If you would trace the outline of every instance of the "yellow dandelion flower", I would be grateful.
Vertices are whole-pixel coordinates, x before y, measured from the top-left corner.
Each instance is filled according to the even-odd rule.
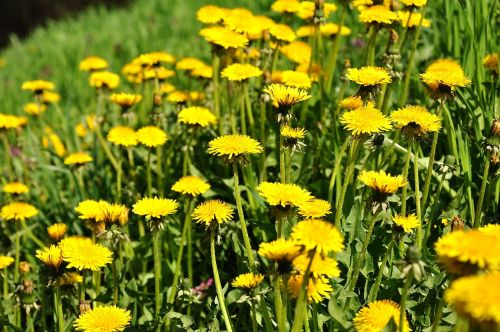
[[[163,145],[168,139],[167,134],[161,129],[155,126],[147,126],[143,127],[136,132],[137,140],[142,144],[148,147],[154,147]]]
[[[438,59],[434,61],[426,68],[426,72],[434,72],[432,71],[440,72],[447,71],[451,72],[455,71],[459,72],[463,72],[463,70],[461,66],[456,60],[452,59]]]
[[[374,171],[365,171],[363,170],[359,176],[359,180],[376,192],[383,195],[393,194],[400,188],[404,187],[407,183],[406,179],[402,175],[394,176],[391,175],[382,170],[378,172]]]
[[[461,71],[453,70],[455,71],[450,71],[446,70],[440,71],[434,70],[436,71],[427,71],[420,75],[421,80],[433,91],[444,92],[449,93],[449,91],[453,90],[457,87],[465,87],[471,83],[471,80]]]
[[[93,159],[88,153],[82,152],[71,153],[68,157],[67,156],[64,160],[64,164],[67,165],[80,165],[93,161]]]
[[[493,236],[500,240],[500,224],[489,224],[478,228],[478,231],[482,232],[489,235]]]
[[[237,64],[232,64],[222,70],[221,77],[226,77],[230,81],[244,81],[248,79],[253,77],[257,77],[261,76],[263,72],[257,67],[250,64],[243,64],[235,63]]]
[[[48,227],[47,226],[47,231],[50,238],[55,241],[59,241],[63,238],[67,231],[67,225],[63,223],[55,223]]]
[[[77,318],[74,323],[75,329],[79,331],[92,332],[112,332],[123,331],[130,323],[131,319],[131,315],[130,311],[114,306],[98,306],[84,313]]]
[[[102,206],[108,202],[102,201],[89,200],[85,200],[81,202],[75,207],[75,211],[79,214],[79,218],[82,219],[100,221],[101,212],[102,210]]]
[[[318,82],[321,74],[321,66],[317,63],[311,63],[313,64],[307,63],[301,63],[294,69],[297,71],[305,73],[309,73],[308,74],[313,82]]]
[[[175,182],[171,189],[184,195],[189,195],[194,197],[204,193],[210,189],[210,185],[201,178],[197,176],[185,176],[181,178],[176,182]]]
[[[175,86],[171,84],[167,83],[162,83],[160,87],[160,92],[163,94],[168,94],[174,91],[175,91]]]
[[[174,63],[176,58],[172,55],[166,52],[162,51],[154,51],[156,52],[151,52],[143,54],[138,57],[138,61],[142,66],[147,68],[152,67],[158,67],[163,63]]]
[[[201,67],[205,65],[206,64],[202,61],[196,58],[192,57],[187,57],[180,60],[176,63],[176,69],[189,71],[194,70]]]
[[[238,9],[231,10],[229,14],[224,17],[224,25],[235,32],[242,33],[246,36],[251,40],[259,39],[262,35],[263,31],[269,27],[266,22],[258,18],[248,11],[242,11]]]
[[[91,239],[85,238],[65,238],[60,243],[60,247],[62,250],[62,259],[68,263],[68,268],[75,268],[79,270],[83,270],[88,269],[88,270],[97,271],[112,261],[112,252],[107,248],[99,244],[93,243]]]
[[[387,7],[383,5],[375,5],[366,8],[361,11],[358,18],[361,23],[370,24],[378,23],[381,24],[385,24],[389,25],[400,20],[400,19],[396,13],[392,11]]]
[[[487,234],[478,230],[473,230],[467,231],[461,230],[449,233],[441,237],[435,244],[435,249],[441,264],[450,272],[456,274],[466,274],[474,272],[478,269],[500,270],[500,246],[497,237]]]
[[[223,20],[223,19],[226,14],[226,10],[222,8],[212,5],[206,5],[201,7],[200,7],[196,13],[197,20],[205,24],[214,24],[219,22]]]
[[[363,101],[361,97],[359,96],[351,96],[341,100],[339,103],[339,107],[342,109],[349,110],[354,110],[363,106]]]
[[[138,215],[146,216],[148,218],[160,218],[176,213],[179,206],[178,202],[172,199],[168,199],[155,197],[153,198],[144,198],[140,200],[133,205],[133,212]]]
[[[274,11],[280,13],[293,13],[297,12],[300,8],[300,1],[298,0],[277,0],[272,3],[271,8]]]
[[[129,147],[136,146],[138,143],[136,132],[132,128],[124,126],[119,126],[112,128],[109,132],[107,136],[107,140],[116,145],[124,146],[125,147]]]
[[[280,238],[274,241],[260,244],[258,252],[259,255],[269,260],[278,262],[286,262],[290,263],[303,252],[303,248],[296,241],[288,240]]]
[[[409,233],[420,225],[420,221],[418,218],[415,214],[411,214],[406,216],[398,215],[394,216],[393,221],[393,222],[396,226],[398,228],[402,229],[405,233]]]
[[[46,105],[42,104],[34,103],[28,103],[23,106],[24,113],[25,112],[34,116],[39,115],[45,112],[47,108]]]
[[[0,255],[0,270],[2,270],[6,268],[11,265],[14,261],[14,258],[13,258],[9,256]]]
[[[106,88],[112,90],[118,87],[120,83],[120,77],[116,74],[111,72],[105,71],[101,71],[97,72],[93,72],[89,78],[89,85],[95,88]]]
[[[496,325],[500,325],[500,272],[488,274],[465,277],[460,278],[452,282],[450,287],[446,291],[444,296],[445,300],[455,308],[458,313],[468,317],[477,323],[492,327]]]
[[[53,268],[58,271],[60,267],[63,262],[62,249],[58,246],[52,245],[49,247],[45,247],[44,249],[38,250],[36,252],[36,257],[42,261],[46,266]]]
[[[314,16],[315,10],[315,5],[314,1],[302,1],[301,0],[299,9],[296,11],[296,15],[300,18],[304,20],[312,20]],[[323,5],[323,10],[324,16],[325,18],[329,17],[331,13],[335,12],[337,10],[337,6],[334,4],[325,2]]]
[[[210,154],[228,159],[230,161],[236,161],[238,157],[243,157],[248,154],[255,154],[263,152],[263,148],[259,142],[245,135],[231,134],[233,135],[228,135],[220,136],[210,141],[208,145],[208,151]]]
[[[328,201],[320,199],[315,198],[298,205],[298,214],[304,217],[313,219],[317,218],[321,218],[331,213],[331,205]]]
[[[106,202],[102,201],[100,208],[100,212],[96,221],[101,221],[107,223],[117,223],[120,225],[125,225],[128,220],[128,215],[129,209],[125,206],[121,204],[111,203]]]
[[[189,94],[183,91],[174,91],[170,93],[169,93],[167,97],[167,101],[175,103],[183,103],[188,101],[189,99]]]
[[[310,89],[312,84],[311,80],[308,74],[296,71],[287,70],[282,72],[281,77],[282,83],[288,86],[299,88],[308,89]]]
[[[61,97],[58,93],[50,91],[44,91],[42,94],[41,99],[43,103],[48,104],[54,104],[58,103],[61,99]]]
[[[28,203],[20,202],[13,202],[3,206],[0,211],[0,218],[6,220],[24,221],[25,220],[31,218],[35,216],[39,213],[38,209],[32,205]]]
[[[399,326],[400,318],[400,309],[399,305],[389,300],[380,300],[371,302],[365,307],[361,308],[357,313],[353,321],[355,327],[358,332],[367,332],[382,331],[392,318],[397,326]],[[403,327],[403,331],[409,332],[410,328],[407,320],[405,316]]]
[[[213,77],[213,69],[211,66],[207,65],[204,65],[191,71],[191,75],[195,77],[210,79]]]
[[[327,279],[322,277],[315,278],[310,276],[308,283],[306,291],[308,303],[312,303],[313,302],[318,303],[325,299],[329,297],[333,290]],[[300,291],[302,287],[303,279],[303,275],[292,275],[288,280],[287,284],[290,294],[292,298],[298,298]]]
[[[263,91],[268,94],[271,98],[273,102],[273,106],[281,110],[286,111],[293,106],[298,103],[307,100],[312,97],[304,90],[297,88],[288,86],[281,84],[272,84],[265,87]]]
[[[499,69],[499,55],[496,53],[492,53],[490,54],[485,56],[482,62],[483,67],[493,72],[494,72],[498,73]]]
[[[90,72],[104,70],[108,68],[109,66],[108,62],[104,59],[96,56],[89,56],[82,60],[79,64],[79,69],[82,71],[86,71]]]
[[[85,137],[87,133],[87,129],[86,128],[83,124],[80,123],[75,126],[75,131],[78,137]]]
[[[365,134],[369,135],[386,131],[392,128],[390,119],[386,116],[382,114],[380,110],[376,109],[372,104],[368,104],[368,105],[343,113],[340,119],[340,121],[346,129],[350,131],[353,136],[359,136]]]
[[[329,277],[340,277],[340,270],[338,266],[338,262],[334,259],[324,255],[319,254],[315,254],[312,260],[307,253],[305,253],[300,255],[293,260],[293,267],[297,270],[302,274],[306,273],[308,267],[310,262],[311,262],[309,271],[314,277],[326,276]]]
[[[255,288],[261,284],[264,278],[264,276],[260,274],[256,275],[250,272],[250,273],[241,274],[236,277],[232,282],[231,285],[236,288],[254,289]]]
[[[83,281],[83,277],[79,274],[75,272],[67,272],[57,278],[57,285],[62,286],[77,284],[82,282]]]
[[[216,124],[217,120],[216,116],[207,108],[203,107],[194,106],[188,107],[181,110],[178,114],[178,118],[177,122],[186,124],[194,126],[199,126],[204,128],[210,125]]]
[[[377,86],[382,84],[386,84],[391,82],[391,78],[389,74],[385,68],[379,67],[369,66],[358,68],[351,68],[347,69],[346,77],[350,80],[362,86]]]
[[[403,27],[414,28],[420,26],[428,28],[431,24],[430,20],[423,18],[422,19],[422,14],[417,12],[403,11],[399,11],[397,14],[400,19],[401,24]]]
[[[166,68],[161,66],[157,67],[146,68],[143,72],[143,79],[148,80],[156,79],[156,78],[163,81],[164,80],[171,77],[175,76],[175,71]]]
[[[302,128],[292,128],[288,125],[284,125],[281,129],[280,132],[282,136],[286,139],[295,140],[293,141],[300,140],[301,140],[305,138],[306,131]]]
[[[27,124],[28,121],[26,117],[21,117],[12,115],[2,114],[0,112],[0,128],[3,129],[13,129],[18,128],[26,124]]]
[[[200,31],[200,35],[209,43],[223,47],[224,49],[245,47],[248,43],[248,38],[243,35],[233,31],[231,29],[224,27],[215,26],[213,27],[205,28]]]
[[[400,0],[398,1],[406,6],[421,7],[423,7],[427,2],[427,0]]]
[[[390,117],[393,122],[396,123],[396,128],[402,129],[406,136],[411,137],[419,137],[428,133],[429,132],[437,132],[441,127],[441,121],[440,117],[429,112],[425,107],[421,106],[408,105],[391,113]]]
[[[114,103],[119,106],[123,109],[127,109],[138,103],[142,100],[142,95],[138,94],[134,94],[121,92],[122,93],[114,93],[110,96],[110,100]]]
[[[6,184],[2,187],[2,191],[6,193],[20,195],[20,194],[24,194],[29,192],[29,187],[24,184],[20,182],[11,182]]]
[[[311,58],[312,50],[310,46],[306,43],[302,41],[296,41],[280,47],[279,51],[285,55],[289,60],[298,64],[309,64]]]
[[[264,182],[263,182],[262,181],[256,189],[259,194],[264,197],[267,203],[272,206],[279,206],[284,208],[289,207],[297,207],[306,202],[312,199],[313,197],[308,191],[294,184]]]
[[[200,204],[193,210],[192,217],[197,223],[205,224],[207,228],[215,222],[219,224],[227,222],[232,220],[233,214],[233,208],[227,203],[220,200],[210,200],[204,202]]]
[[[293,30],[290,26],[283,24],[273,24],[273,25],[269,27],[269,31],[270,35],[280,42],[293,42],[296,38],[296,36]]]
[[[54,90],[56,86],[52,82],[44,80],[34,80],[32,81],[27,81],[22,84],[21,89],[24,90],[31,91],[36,94],[41,94],[44,92],[42,91],[50,90]]]
[[[335,36],[340,34],[342,36],[346,36],[351,34],[351,29],[345,26],[340,26],[334,23],[325,23],[320,26],[320,31],[323,36],[327,36],[330,37]]]
[[[291,237],[307,250],[311,250],[316,249],[318,253],[327,254],[330,252],[339,252],[344,249],[343,238],[340,232],[328,221],[320,219],[307,219],[299,222],[293,227]]]

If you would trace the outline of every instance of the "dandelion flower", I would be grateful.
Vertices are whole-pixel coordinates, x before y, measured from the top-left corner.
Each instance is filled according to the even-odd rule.
[[[444,296],[445,300],[455,308],[457,312],[470,318],[477,323],[492,327],[496,325],[500,324],[500,273],[494,273],[460,278],[452,282],[450,287],[446,291]]]
[[[298,222],[293,228],[292,231],[291,238],[301,245],[307,250],[311,250],[316,249],[318,253],[327,254],[331,252],[339,252],[344,249],[343,238],[340,232],[328,221],[320,219],[310,219]]]
[[[88,238],[71,237],[62,240],[60,243],[60,247],[62,251],[63,260],[68,262],[68,268],[75,268],[79,270],[89,269],[87,270],[97,271],[112,261],[112,252],[107,248],[99,244],[95,244]]]
[[[192,217],[197,223],[205,224],[206,227],[209,227],[214,222],[221,224],[232,220],[233,214],[233,208],[227,203],[220,200],[210,200],[204,202],[200,204],[193,210]]]
[[[439,262],[450,272],[456,274],[469,274],[474,272],[479,269],[500,270],[500,246],[497,237],[485,233],[478,230],[473,230],[467,231],[461,230],[449,233],[443,236],[436,242],[435,247]]]
[[[259,194],[264,197],[267,203],[272,206],[279,206],[284,208],[289,207],[297,207],[306,202],[312,199],[313,197],[308,191],[294,184],[263,182],[262,181],[256,189]]]
[[[58,93],[50,91],[44,91],[41,98],[42,102],[46,104],[54,104],[58,103],[61,99],[61,97]]]
[[[28,203],[20,202],[12,202],[2,207],[0,211],[0,218],[6,220],[24,221],[25,220],[36,216],[39,212],[36,207]]]
[[[208,152],[213,155],[225,158],[229,161],[236,161],[237,158],[244,157],[248,154],[252,154],[261,153],[263,150],[263,148],[259,142],[245,135],[231,134],[233,135],[226,135],[218,137],[210,141],[208,145]]]
[[[44,104],[32,103],[28,103],[23,106],[24,113],[25,112],[34,116],[39,115],[45,112],[47,108]]]
[[[50,238],[55,241],[59,241],[63,238],[67,231],[67,225],[63,223],[55,223],[48,227],[47,226],[47,231]]]
[[[20,194],[24,194],[29,192],[29,187],[24,184],[20,182],[11,182],[6,184],[2,187],[2,191],[6,193],[20,195]]]
[[[79,65],[79,69],[82,71],[86,71],[90,72],[104,70],[108,68],[109,66],[108,62],[104,59],[96,56],[89,56],[82,60]]]
[[[394,176],[391,175],[382,170],[378,172],[374,171],[362,171],[358,179],[377,193],[385,196],[386,195],[395,193],[398,189],[404,187],[407,183],[406,179],[402,175]]]
[[[300,8],[300,1],[298,0],[277,0],[273,2],[271,6],[271,10],[272,10],[279,13],[293,13],[297,12]]]
[[[174,183],[172,190],[180,193],[184,195],[189,195],[194,197],[204,193],[210,189],[210,185],[198,176],[184,176]]]
[[[142,54],[138,57],[138,61],[144,68],[159,67],[160,67],[161,63],[171,63],[175,62],[175,57],[170,54],[166,52],[162,51],[154,51],[156,52],[151,52],[143,54]]]
[[[204,65],[200,67],[193,70],[192,70],[190,74],[195,77],[210,79],[213,77],[213,70],[212,66],[206,65]]]
[[[431,71],[420,74],[422,81],[432,88],[436,87],[436,89],[452,89],[456,87],[465,87],[471,83],[470,79],[465,76],[463,72],[455,71],[450,72],[446,71]]]
[[[243,64],[235,63],[237,64],[232,64],[222,70],[221,75],[222,77],[226,77],[230,81],[244,81],[248,79],[253,77],[257,77],[261,76],[263,72],[257,67],[250,64]]]
[[[304,20],[312,20],[314,17],[315,9],[315,5],[314,1],[302,1],[301,0],[299,9],[296,11],[296,15],[300,18]],[[335,12],[337,10],[337,6],[334,4],[325,2],[323,5],[323,13],[325,18],[329,17],[331,13]]]
[[[313,303],[311,302],[319,303],[324,299],[329,297],[333,289],[326,278],[321,277],[315,278],[310,276],[308,283],[306,291],[308,303]],[[292,298],[298,298],[302,287],[303,281],[303,275],[293,275],[288,279],[287,286]]]
[[[21,89],[24,90],[31,91],[36,94],[42,94],[44,91],[49,90],[54,90],[56,86],[52,82],[44,80],[35,80],[31,81],[27,81],[22,84]]]
[[[167,134],[161,129],[155,126],[145,126],[140,129],[136,132],[137,140],[141,143],[148,147],[154,147],[163,145],[167,140]]]
[[[294,259],[300,255],[303,251],[303,247],[299,245],[296,241],[288,240],[280,238],[274,241],[260,244],[258,252],[259,255],[269,260],[277,262],[278,268],[279,273],[290,273],[292,270],[292,263]]]
[[[428,19],[422,18],[422,14],[417,12],[403,11],[401,11],[397,13],[397,14],[400,19],[400,20],[402,27],[414,28],[419,26],[419,25],[423,27],[430,27],[431,23]]]
[[[204,107],[192,106],[193,107],[188,107],[181,110],[178,114],[178,123],[183,123],[188,125],[197,126],[205,128],[206,127],[217,123],[217,118],[209,109]]]
[[[183,91],[174,91],[170,93],[169,93],[167,97],[167,101],[175,103],[183,103],[188,101],[189,97],[188,93],[187,93]]]
[[[329,22],[329,23],[322,24],[320,27],[320,31],[323,36],[327,36],[331,37],[335,36],[339,34],[342,36],[346,36],[351,34],[351,29],[345,26],[340,26],[334,23]]]
[[[75,211],[79,214],[79,218],[82,219],[100,221],[100,217],[102,210],[102,206],[108,202],[102,201],[89,200],[85,200],[81,202],[75,207]]]
[[[120,92],[122,93],[114,93],[110,96],[110,100],[114,103],[119,106],[124,110],[128,109],[142,100],[142,96],[143,95]]]
[[[114,73],[105,71],[98,71],[100,72],[96,72],[92,73],[89,79],[89,83],[91,87],[98,88],[106,88],[112,90],[118,87],[120,83],[120,79],[118,75]]]
[[[441,127],[441,119],[436,115],[429,112],[425,107],[409,105],[391,113],[390,117],[393,122],[396,123],[396,128],[402,129],[407,137],[418,138],[430,132],[437,132]]]
[[[231,285],[236,288],[254,289],[255,288],[261,284],[264,278],[264,276],[260,274],[256,275],[250,272],[250,273],[241,274],[236,277],[232,282]]]
[[[131,319],[131,315],[130,311],[113,306],[99,306],[88,311],[81,315],[75,320],[74,325],[76,330],[87,332],[112,332],[123,331],[130,323]]]
[[[112,128],[109,132],[107,136],[108,141],[116,145],[119,145],[125,147],[129,147],[136,146],[138,143],[136,132],[132,128],[124,126],[119,126]]]
[[[270,35],[280,42],[291,42],[295,40],[296,36],[292,28],[287,25],[283,24],[273,24],[273,25],[269,27],[269,31]]]
[[[278,50],[285,55],[289,60],[298,64],[304,64],[308,67],[311,58],[312,50],[310,46],[306,43],[302,41],[295,41],[283,46]]]
[[[205,40],[215,45],[217,45],[225,49],[245,47],[248,43],[248,38],[243,35],[233,31],[231,29],[224,27],[215,26],[213,27],[205,28],[200,31],[200,35],[205,38]]]
[[[366,106],[360,107],[351,111],[348,111],[342,114],[340,121],[346,129],[350,131],[353,136],[360,136],[367,133],[368,135],[380,133],[391,129],[391,122],[389,118],[382,114],[380,110],[376,109],[372,104],[367,104]]]
[[[158,80],[162,81],[168,78],[175,76],[175,71],[168,69],[164,67],[160,66],[161,67],[156,67],[148,68],[143,71],[143,78],[146,80],[158,79]]]
[[[427,2],[427,0],[400,0],[398,1],[406,6],[421,7],[423,7]]]
[[[63,262],[62,249],[58,246],[52,245],[49,247],[45,247],[44,249],[38,250],[36,252],[36,257],[42,261],[45,265],[52,268],[58,271],[60,267]]]
[[[369,66],[358,68],[351,68],[347,69],[346,78],[356,83],[361,86],[370,87],[378,86],[382,84],[386,84],[391,82],[391,77],[386,69],[381,67]]]
[[[8,267],[14,262],[14,258],[13,258],[9,256],[0,255],[0,270],[2,270]]]
[[[64,160],[64,164],[67,165],[82,165],[86,163],[94,161],[93,160],[93,159],[88,153],[82,152],[71,153],[68,157],[67,156]]]
[[[361,11],[359,15],[359,22],[367,24],[375,24],[377,23],[389,25],[400,20],[400,19],[396,13],[392,11],[387,7],[383,5],[376,5],[365,8]]]
[[[303,203],[298,206],[298,214],[306,218],[310,218],[312,219],[316,218],[320,218],[330,214],[331,210],[331,206],[330,202],[320,199],[314,198],[310,200]]]
[[[394,216],[393,221],[394,225],[398,228],[403,230],[405,233],[409,233],[420,225],[420,221],[415,214],[411,214],[406,216],[398,215]]]
[[[286,70],[288,71],[283,71],[281,76],[281,80],[285,85],[297,88],[310,89],[312,84],[311,80],[308,74],[296,71]]]
[[[26,117],[22,117],[11,115],[1,114],[0,112],[0,129],[13,129],[18,128],[26,124],[28,121]]]
[[[366,307],[361,308],[357,313],[353,321],[355,327],[358,332],[367,332],[382,331],[392,318],[397,326],[399,326],[400,318],[400,309],[399,305],[392,301],[388,300],[371,301]],[[405,316],[403,327],[403,331],[409,332],[410,328],[407,320]]]
[[[300,140],[305,138],[306,131],[302,128],[293,128],[287,125],[284,125],[281,129],[280,131],[281,135],[287,139],[296,140]]]
[[[265,87],[263,91],[268,94],[273,102],[273,106],[277,109],[278,113],[278,121],[281,122],[281,117],[285,116],[289,116],[289,111],[291,107],[298,103],[307,100],[312,97],[304,90],[297,88],[280,84],[272,84]]]
[[[352,111],[363,106],[363,101],[361,97],[359,96],[351,96],[341,100],[339,103],[339,108]]]
[[[123,225],[127,223],[128,219],[128,215],[129,209],[125,206],[121,204],[102,202],[105,204],[101,204],[101,209],[100,213],[98,217],[98,221],[102,221],[106,223],[118,223],[119,225]]]
[[[498,74],[499,68],[498,63],[499,65],[499,55],[496,53],[492,53],[486,56],[485,56],[482,62],[483,67],[493,72]]]
[[[135,203],[132,210],[135,214],[145,216],[149,218],[161,218],[173,214],[177,211],[179,205],[177,201],[169,199],[155,197],[153,198],[144,198]]]
[[[202,61],[196,58],[192,57],[187,57],[180,60],[176,63],[176,69],[178,70],[182,70],[191,71],[201,67],[205,65],[206,64]]]
[[[340,277],[340,270],[338,266],[338,262],[334,259],[320,254],[315,254],[312,260],[309,271],[314,277],[324,276],[331,277]],[[300,255],[293,260],[293,264],[294,268],[298,270],[302,274],[306,273],[308,267],[311,260],[307,252]]]
[[[500,224],[489,224],[478,228],[478,231],[482,232],[489,235],[493,236],[500,240]]]
[[[196,16],[198,20],[202,23],[207,24],[214,24],[219,22],[223,20],[223,19],[226,14],[226,10],[222,8],[212,5],[206,5],[201,7],[200,7],[196,13]]]
[[[75,272],[67,272],[57,278],[57,285],[61,286],[72,285],[80,283],[82,283],[83,279],[83,277],[79,274]]]

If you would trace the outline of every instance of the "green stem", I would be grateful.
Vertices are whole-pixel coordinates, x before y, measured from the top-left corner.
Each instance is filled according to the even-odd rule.
[[[154,269],[154,279],[155,279],[154,283],[155,289],[154,288],[155,294],[155,317],[158,319],[161,308],[162,297],[161,294],[161,268],[160,237],[160,232],[156,229],[153,233],[153,247]]]
[[[423,223],[422,216],[421,204],[420,191],[419,181],[418,158],[418,153],[419,155],[418,147],[415,142],[414,151],[415,149],[414,156],[414,195],[416,207],[416,211],[417,217],[420,222],[417,228],[416,234],[417,246],[420,250],[422,246],[422,221]]]
[[[286,183],[286,179],[285,160],[285,153],[284,140],[281,131],[285,124],[283,122],[279,127],[279,153],[280,173],[280,179],[281,183]]]
[[[475,213],[474,224],[473,222],[473,227],[476,228],[481,226],[481,217],[483,202],[487,185],[490,165],[490,160],[489,156],[487,156],[483,172],[482,178],[482,182]]]
[[[285,332],[285,324],[282,313],[283,313],[283,301],[280,286],[281,277],[277,274],[275,275],[273,288],[274,288],[275,315],[277,324],[278,331],[281,332]]]
[[[118,163],[117,178],[116,182],[117,196],[116,198],[118,203],[121,202],[122,186],[122,171],[123,173],[122,167],[122,163],[120,159],[119,159]]]
[[[243,91],[239,97],[240,115],[240,129],[242,134],[245,135],[247,134],[246,117],[246,109],[245,94]],[[242,90],[246,90],[245,86],[243,84],[241,87]]]
[[[6,131],[2,133],[2,138],[5,151],[5,164],[7,169],[8,179],[12,181],[14,176],[12,163],[11,159],[11,156],[10,145],[8,141],[7,133]]]
[[[311,266],[315,255],[316,255],[316,248],[309,252],[310,259],[308,265],[304,274],[302,283],[297,300],[295,308],[293,323],[291,330],[291,332],[299,332],[302,330],[304,319],[304,315],[307,308],[307,304],[308,296],[307,297],[308,290]]]
[[[292,155],[291,148],[285,148],[285,178],[287,183],[292,183],[291,174],[292,159]]]
[[[248,82],[244,82],[246,83],[243,83],[243,90],[245,103],[247,112],[250,129],[251,134],[255,137],[256,136],[255,127],[255,121],[253,116],[252,107],[252,106],[248,89]]]
[[[193,282],[193,254],[192,231],[192,224],[188,222],[187,239],[187,254],[188,274],[188,286],[192,288]]]
[[[336,157],[334,167],[331,174],[331,177],[329,185],[328,196],[328,201],[331,202],[333,201],[333,191],[335,186],[335,182],[337,177],[337,173],[339,172],[342,160],[348,145],[349,140],[345,140],[341,147],[340,152],[336,153]]]
[[[14,274],[14,283],[16,284],[19,280],[19,274],[20,254],[20,227],[19,222],[16,222],[15,244],[15,255]]]
[[[422,197],[421,204],[425,210],[428,197],[432,175],[437,145],[439,133],[439,131],[435,131],[433,135],[433,139],[429,156],[429,160],[428,164],[426,177],[425,179]],[[437,111],[436,110],[436,115],[441,118],[441,113],[444,105],[444,101],[442,100]]]
[[[365,62],[366,66],[373,66],[375,61],[375,44],[378,31],[378,27],[373,25],[370,29],[370,31],[369,38],[365,55]]]
[[[406,302],[409,288],[411,284],[412,279],[412,275],[411,273],[407,275],[402,292],[400,306],[399,330],[399,332],[404,332],[406,313]]]
[[[54,309],[57,317],[58,327],[58,331],[60,332],[64,332],[65,330],[65,325],[62,306],[61,291],[61,290],[60,286],[56,286],[55,289],[54,305],[55,307]]]
[[[360,143],[359,139],[355,138],[352,143],[350,148],[348,164],[345,178],[342,187],[340,196],[337,204],[335,218],[335,224],[334,222],[335,227],[339,227],[342,216],[343,205],[348,186],[352,179],[354,171],[355,163],[359,150]]]
[[[403,171],[403,178],[406,180],[408,178],[410,159],[411,161],[411,144],[410,144],[407,149],[405,163]],[[404,216],[406,215],[406,211],[407,199],[406,201],[407,196],[407,192],[409,184],[407,184],[403,187],[402,191],[401,202],[401,215]]]
[[[214,49],[212,56],[213,80],[213,109],[214,113],[218,120],[219,128],[219,134],[222,134],[222,130],[223,130],[222,126],[223,122],[221,117],[220,108],[220,96],[219,79],[219,75],[220,59],[218,55]]]
[[[164,192],[163,183],[163,170],[162,151],[162,146],[158,146],[157,149],[157,164],[156,162],[157,170],[157,190],[160,197],[163,197]]]
[[[148,151],[146,165],[146,170],[147,188],[147,193],[148,197],[151,197],[152,193],[152,184],[151,165],[151,151],[149,148]]]
[[[373,287],[371,292],[370,301],[375,301],[377,298],[378,293],[381,281],[382,281],[383,276],[386,264],[392,252],[393,247],[395,243],[395,239],[393,235],[388,246],[383,258]]]
[[[436,193],[432,196],[434,196],[434,200],[431,211],[428,223],[427,222],[426,228],[424,234],[424,238],[422,243],[425,244],[427,243],[427,240],[430,235],[432,224],[434,220],[436,217],[437,209],[439,204],[439,200],[443,186],[445,180],[446,174],[447,173],[443,173],[441,176]]]
[[[256,313],[255,302],[252,298],[251,301],[251,312],[252,326],[252,330],[253,332],[257,332],[258,330],[258,326],[256,318]]]
[[[173,283],[171,288],[171,292],[167,303],[173,303],[175,299],[176,295],[176,289],[178,285],[179,279],[182,269],[182,259],[183,255],[184,245],[186,241],[187,234],[189,227],[190,222],[191,224],[191,213],[193,205],[190,198],[187,198],[185,204],[185,218],[183,228],[181,235],[181,239],[179,244],[179,248],[177,254]]]
[[[303,315],[304,319],[303,321],[304,325],[304,332],[310,332],[310,328],[308,320],[308,310],[307,305],[306,305],[302,307],[304,307],[304,311]]]
[[[338,24],[339,30],[335,37],[333,41],[332,48],[329,55],[326,75],[325,90],[326,94],[329,95],[331,91],[333,79],[335,72],[336,67],[339,48],[342,35],[341,34],[341,30],[344,23],[347,10],[346,9],[346,5],[343,3],[340,10],[340,20]]]
[[[439,324],[441,320],[443,312],[444,304],[444,303],[443,299],[440,299],[437,306],[436,311],[433,322],[432,327],[430,332],[435,332],[438,330]]]
[[[116,259],[113,259],[112,262],[112,267],[113,287],[113,304],[116,305],[118,304],[119,296],[119,285],[117,269],[116,264]]]
[[[254,255],[251,247],[248,233],[245,219],[242,207],[242,203],[240,194],[238,174],[238,164],[235,160],[233,163],[234,194],[237,205],[237,209],[242,233],[245,247],[245,249],[248,260],[249,265],[252,272],[256,273],[256,269]]]
[[[223,318],[228,332],[233,332],[233,329],[230,318],[228,314],[223,293],[218,270],[217,265],[215,250],[215,228],[212,228],[210,235],[210,241],[211,259],[214,277],[214,281],[215,285],[220,308],[222,312]]]

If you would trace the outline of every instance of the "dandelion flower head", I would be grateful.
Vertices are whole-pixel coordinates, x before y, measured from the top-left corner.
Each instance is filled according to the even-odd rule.
[[[210,189],[210,185],[201,178],[197,176],[184,176],[174,183],[172,190],[180,193],[184,195],[189,195],[194,197],[204,193]]]

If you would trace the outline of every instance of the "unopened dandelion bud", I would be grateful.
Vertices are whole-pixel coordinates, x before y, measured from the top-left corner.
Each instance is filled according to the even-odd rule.
[[[154,96],[154,103],[157,107],[158,106],[162,104],[162,99],[161,94],[157,93]]]
[[[29,263],[25,261],[21,261],[19,267],[19,272],[22,274],[26,274],[30,272],[31,271],[31,267]]]
[[[84,300],[80,300],[79,305],[79,309],[80,315],[82,315],[87,312],[91,310],[90,302]]]
[[[464,223],[463,219],[462,219],[458,216],[454,216],[452,220],[452,224],[451,229],[453,231],[460,231],[464,229]]]

